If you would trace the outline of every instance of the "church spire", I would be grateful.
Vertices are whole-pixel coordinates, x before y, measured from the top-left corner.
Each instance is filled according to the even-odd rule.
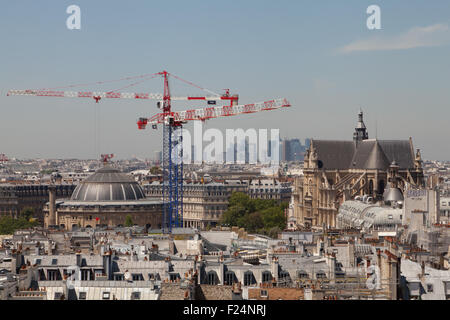
[[[365,125],[363,119],[363,112],[360,108],[360,111],[358,115],[358,122],[353,135],[353,140],[357,143],[363,140],[369,139],[368,138],[368,133]]]

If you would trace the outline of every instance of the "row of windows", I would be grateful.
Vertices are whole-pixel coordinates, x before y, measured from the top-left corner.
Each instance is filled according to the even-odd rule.
[[[133,292],[132,291],[130,298],[132,300],[140,300],[141,298],[141,292],[137,291]],[[110,300],[111,296],[111,293],[107,291],[106,291],[102,293],[102,299],[105,300]],[[63,293],[61,292],[55,292],[54,296],[54,300],[61,300],[63,297]],[[85,292],[79,292],[78,299],[81,300],[86,300],[87,296],[87,293]]]
[[[244,286],[250,286],[256,284],[256,280],[252,271],[248,271],[244,273]],[[224,277],[224,283],[227,285],[231,285],[237,281],[236,274],[232,271],[226,271]],[[218,277],[215,271],[209,271],[206,276],[206,280],[207,284],[212,285],[216,285],[218,282]],[[262,274],[262,282],[265,283],[272,281],[272,274],[268,271],[264,271]],[[280,271],[279,276],[279,280],[290,281],[291,279],[289,272],[285,271]],[[306,271],[301,270],[297,272],[297,277],[300,279],[306,279],[310,277]],[[318,271],[316,274],[316,279],[323,279],[327,278],[326,273],[322,271]]]

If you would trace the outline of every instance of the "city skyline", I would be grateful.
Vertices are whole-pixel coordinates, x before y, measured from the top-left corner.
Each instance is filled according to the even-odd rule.
[[[442,146],[448,145],[449,91],[445,82],[450,69],[448,58],[450,37],[449,24],[450,3],[436,0],[432,8],[419,1],[398,2],[376,1],[381,9],[382,30],[368,30],[366,26],[366,8],[373,3],[368,1],[349,1],[344,4],[328,1],[313,4],[285,1],[282,5],[264,1],[240,3],[227,3],[198,1],[191,3],[177,2],[151,5],[143,1],[137,1],[131,6],[116,1],[91,3],[87,1],[77,1],[82,13],[81,30],[68,30],[65,25],[67,8],[73,1],[52,2],[42,1],[23,4],[7,3],[1,13],[0,34],[9,48],[1,52],[0,103],[2,110],[0,121],[0,153],[19,158],[98,158],[101,153],[114,153],[118,159],[131,157],[152,158],[155,150],[161,150],[161,131],[138,131],[136,125],[137,117],[154,115],[158,112],[154,102],[126,101],[103,101],[97,105],[88,100],[52,98],[6,97],[8,89],[44,88],[167,70],[217,92],[227,88],[240,95],[240,104],[249,103],[284,97],[292,104],[291,108],[261,114],[207,122],[205,128],[217,128],[225,132],[225,128],[279,128],[281,137],[348,140],[351,136],[359,109],[363,109],[370,138],[389,139],[413,139],[415,148],[421,149],[424,160],[450,160],[450,150]],[[139,92],[161,92],[162,82],[156,79],[135,88]],[[175,94],[200,94],[173,81]],[[112,85],[101,88],[111,90],[121,87]],[[177,110],[190,108],[177,103]],[[175,19],[181,28],[169,23]],[[192,124],[185,127],[192,131]]]
[[[274,316],[289,309],[281,300],[327,302],[401,300],[450,300],[450,117],[448,79],[450,68],[450,1],[397,0],[245,1],[203,0],[135,1],[105,0],[24,0],[5,2],[0,11],[0,71],[0,301],[155,301],[155,308],[169,315],[224,317]]]

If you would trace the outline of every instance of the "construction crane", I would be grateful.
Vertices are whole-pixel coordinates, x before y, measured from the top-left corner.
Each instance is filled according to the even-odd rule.
[[[101,159],[104,165],[108,165],[107,164],[111,158],[112,159],[114,156],[114,154],[101,154]]]
[[[171,233],[173,227],[183,227],[183,158],[182,125],[189,121],[196,120],[204,121],[215,118],[247,114],[287,107],[291,104],[285,99],[279,99],[243,105],[238,105],[239,95],[231,95],[229,89],[224,89],[225,93],[221,95],[192,83],[166,71],[156,73],[114,80],[94,82],[89,84],[104,84],[119,81],[139,79],[139,81],[116,90],[105,92],[83,91],[61,91],[57,89],[87,85],[87,84],[70,85],[70,86],[36,90],[9,90],[7,95],[50,97],[91,98],[97,103],[103,99],[126,99],[157,100],[157,107],[163,111],[150,118],[140,117],[137,122],[138,129],[145,129],[147,125],[151,125],[154,130],[159,125],[163,125],[163,203],[164,203],[162,228],[164,233]],[[169,76],[209,93],[209,96],[189,96],[177,97],[171,96],[169,84]],[[156,77],[162,77],[164,82],[163,94],[153,93],[124,93],[119,91]],[[216,105],[217,101],[229,102],[227,105],[179,111],[172,111],[172,102],[177,100],[192,101],[206,101],[208,105]]]

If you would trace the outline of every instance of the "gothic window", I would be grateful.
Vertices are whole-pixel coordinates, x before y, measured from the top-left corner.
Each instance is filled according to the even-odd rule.
[[[373,184],[373,180],[370,180],[369,183],[369,194],[372,195],[374,190],[373,187],[374,187]]]
[[[383,193],[385,188],[385,184],[384,180],[380,180],[378,184],[378,193],[381,194]]]

